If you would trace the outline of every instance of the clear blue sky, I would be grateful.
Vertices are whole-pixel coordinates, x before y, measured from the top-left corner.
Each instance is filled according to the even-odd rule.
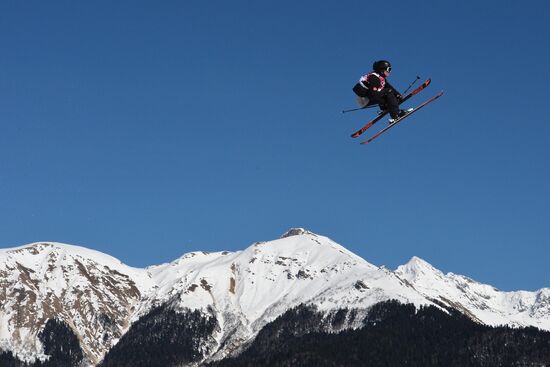
[[[354,1],[7,1],[0,2],[0,247],[10,247],[36,241],[56,241],[86,246],[111,254],[127,264],[140,267],[170,261],[191,250],[241,250],[256,241],[275,239],[290,227],[300,226],[330,237],[376,265],[398,266],[415,254],[442,270],[463,274],[505,290],[550,287],[550,123],[548,101],[550,55],[548,21],[550,6],[547,1],[398,1],[384,2]],[[444,97],[366,147],[348,136],[375,114],[373,110],[341,115],[341,109],[354,107],[353,83],[380,57],[393,63],[392,83],[402,91],[417,75],[433,78],[432,85],[409,105],[419,102],[444,89]]]

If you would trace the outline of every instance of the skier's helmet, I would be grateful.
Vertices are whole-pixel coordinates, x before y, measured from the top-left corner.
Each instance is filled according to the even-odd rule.
[[[373,69],[375,72],[382,73],[385,71],[391,71],[391,65],[389,61],[385,60],[378,60],[380,61],[375,61],[373,64]]]

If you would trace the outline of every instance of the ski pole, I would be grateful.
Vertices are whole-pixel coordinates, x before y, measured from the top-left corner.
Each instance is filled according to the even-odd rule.
[[[360,110],[364,109],[369,108],[375,107],[375,105],[371,105],[369,106],[361,107],[352,109],[344,110],[343,109],[342,113],[346,113]]]
[[[409,90],[420,78],[421,77],[417,75],[416,79],[413,81],[403,93],[404,94],[406,94]]]

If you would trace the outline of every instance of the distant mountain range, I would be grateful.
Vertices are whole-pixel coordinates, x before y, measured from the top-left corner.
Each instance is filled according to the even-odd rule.
[[[317,347],[330,338],[340,338],[330,344],[343,343],[351,348],[356,344],[353,332],[371,332],[377,329],[372,325],[391,325],[388,314],[414,320],[425,312],[437,326],[449,318],[461,320],[457,327],[468,324],[474,339],[502,324],[509,327],[497,331],[505,340],[515,340],[516,333],[527,330],[532,333],[518,338],[516,351],[543,343],[536,352],[523,352],[525,365],[542,365],[550,352],[550,311],[550,288],[545,288],[535,292],[503,292],[460,275],[443,273],[416,256],[394,271],[373,265],[326,237],[299,228],[291,230],[277,240],[255,243],[241,252],[189,252],[173,262],[141,269],[127,266],[111,256],[85,248],[57,243],[36,243],[16,248],[0,250],[0,366],[176,366],[229,365],[258,365],[257,353],[263,350],[260,343],[276,343],[288,325],[293,325],[287,340],[300,340],[291,344],[278,345],[290,354],[293,347],[315,335]],[[292,365],[322,365],[319,352],[304,354],[305,347]],[[405,329],[416,322],[406,321],[400,326]],[[236,362],[239,356],[249,356],[247,361]],[[433,326],[422,324],[416,331]],[[465,353],[457,350],[458,359]],[[368,335],[358,340],[370,340]]]

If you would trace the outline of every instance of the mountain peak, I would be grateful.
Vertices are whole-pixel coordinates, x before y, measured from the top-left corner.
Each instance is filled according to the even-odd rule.
[[[443,276],[443,273],[434,267],[426,261],[414,255],[407,264],[399,266],[396,270],[396,273],[402,277],[410,281],[416,279],[421,278],[429,274],[433,274]]]
[[[424,268],[435,269],[431,264],[419,257],[415,256],[413,256],[409,261],[407,265],[413,266],[417,268]]]
[[[304,235],[315,235],[314,233],[304,228],[291,228],[285,233],[281,236],[281,238],[285,238],[293,236]]]

